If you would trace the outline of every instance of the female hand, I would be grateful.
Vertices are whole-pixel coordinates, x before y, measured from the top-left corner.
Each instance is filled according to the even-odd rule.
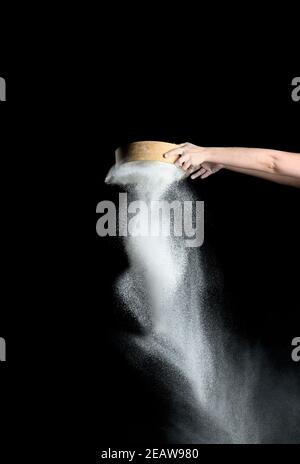
[[[190,174],[194,174],[190,177],[193,179],[200,177],[203,179],[216,172],[220,170],[223,166],[223,165],[210,162],[208,160],[209,153],[208,148],[197,146],[193,144],[189,143],[184,143],[180,147],[171,150],[163,155],[166,158],[179,156],[178,160],[174,163],[177,167],[181,167],[184,171],[188,171]]]
[[[193,173],[191,177],[193,179],[197,179],[195,178],[199,177],[202,179],[204,179],[217,172],[223,168],[223,165],[221,164],[217,164],[209,162],[203,162],[199,170],[193,171]]]

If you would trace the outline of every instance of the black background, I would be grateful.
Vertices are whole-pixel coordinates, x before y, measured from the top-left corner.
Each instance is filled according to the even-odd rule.
[[[94,181],[96,203],[116,194],[104,185],[105,174],[114,161],[114,149],[125,142],[139,140],[162,140],[179,143],[186,141],[205,146],[217,145],[266,147],[300,152],[299,139],[299,117],[300,105],[291,100],[291,79],[300,74],[300,70],[276,61],[270,64],[253,60],[247,64],[241,62],[238,55],[231,61],[220,54],[208,59],[203,56],[201,46],[197,55],[187,56],[186,50],[176,50],[174,56],[169,48],[162,50],[165,59],[158,62],[156,54],[145,48],[133,56],[131,44],[123,47],[121,42],[109,52],[110,57],[96,74],[99,83],[93,88],[94,97],[91,101],[91,128],[95,126],[95,140],[91,155],[79,159],[94,163],[96,176]],[[228,314],[234,322],[234,330],[248,339],[260,340],[278,365],[290,363],[291,339],[299,334],[300,323],[298,290],[299,260],[299,190],[224,171],[204,181],[194,182],[193,186],[205,200],[206,207],[211,213],[214,226],[210,236],[224,274],[231,305]],[[111,343],[116,328],[137,331],[137,328],[118,318],[114,309],[112,286],[116,274],[126,267],[128,261],[114,239],[96,237],[96,251],[93,269],[96,293],[87,317],[81,307],[82,320],[88,323],[88,335],[95,343],[95,361],[92,369],[95,374],[95,403],[93,408],[96,419],[96,448],[104,445],[161,442],[164,438],[155,426],[166,412],[149,387],[130,370]],[[6,154],[2,159],[2,210],[7,209],[8,216],[17,214],[6,199],[13,199],[13,189],[17,190],[15,161],[22,159],[21,153],[8,154],[7,143],[14,138],[13,121],[19,119],[17,108],[23,111],[23,124],[25,113],[25,100],[17,99],[12,91],[19,78],[8,71],[5,63],[1,60],[0,76],[6,78],[8,102],[0,104],[1,144]],[[18,340],[18,333],[22,333],[21,324],[17,324],[16,317],[22,306],[13,307],[12,298],[8,298],[9,304],[1,305],[0,335],[6,338],[8,345],[8,367],[11,352],[21,362],[22,347]],[[18,240],[8,221],[2,231],[7,239],[13,237],[12,251]],[[45,333],[51,311],[38,317]],[[7,280],[16,274],[16,261],[12,261],[6,273]],[[12,292],[7,285],[6,291],[10,297],[15,294],[15,286]],[[47,297],[40,299],[41,308],[46,303]],[[56,109],[51,121],[60,117]],[[82,181],[81,187],[90,187],[90,183]],[[1,378],[3,388],[6,377]],[[10,184],[10,175],[15,181]]]
[[[117,193],[103,184],[106,172],[114,162],[114,149],[123,143],[140,140],[160,140],[177,143],[188,142],[205,146],[236,146],[257,147],[300,152],[299,135],[300,105],[291,100],[292,80],[300,72],[276,61],[272,64],[253,59],[242,62],[238,57],[231,61],[219,55],[209,59],[195,56],[190,60],[184,53],[175,60],[167,49],[161,63],[147,50],[134,57],[118,43],[118,55],[113,54],[112,63],[104,75],[108,104],[103,113],[105,121],[105,138],[97,156],[96,183],[96,202],[114,197]],[[222,171],[203,181],[189,182],[204,200],[212,226],[206,233],[206,239],[213,246],[224,276],[227,304],[224,310],[232,330],[251,343],[260,342],[278,370],[291,364],[291,339],[299,335],[300,326],[299,295],[300,230],[299,223],[299,190],[228,171]],[[96,417],[101,418],[102,432],[96,427],[97,447],[112,444],[161,443],[165,438],[157,426],[167,413],[167,405],[162,403],[150,386],[128,366],[112,342],[118,330],[138,332],[139,328],[122,318],[113,301],[112,283],[119,272],[126,268],[127,262],[117,239],[96,237],[96,285],[100,285],[104,290],[96,301],[101,336],[95,333],[99,356],[104,364],[96,365],[96,392],[105,389],[97,400]],[[102,341],[107,334],[109,339],[102,348]],[[293,368],[299,373],[299,366],[295,363]]]
[[[10,288],[10,280],[12,267],[11,254],[8,260],[7,256],[11,247],[11,224],[9,220],[11,216],[10,210],[11,190],[9,179],[10,179],[10,172],[7,168],[8,164],[7,159],[8,153],[7,148],[8,144],[11,113],[7,102],[0,102],[0,146],[2,162],[1,177],[1,235],[2,273],[0,323],[0,337],[4,338],[6,342],[6,354],[8,359],[9,351],[10,341],[14,339],[13,334],[14,329],[11,325],[10,317],[13,310]],[[0,362],[0,392],[2,400],[1,403],[1,417],[2,417],[0,429],[2,446],[0,452],[0,459],[4,458],[8,442],[8,436],[11,431],[9,417],[10,409],[8,404],[9,400],[9,395],[12,385],[10,381],[7,362]],[[4,57],[0,61],[0,76],[6,80],[6,96],[8,96],[10,90],[8,82],[9,80],[9,74]]]
[[[8,195],[7,190],[8,183],[7,182],[7,174],[6,170],[7,162],[6,160],[7,156],[7,144],[9,137],[9,126],[10,112],[9,107],[6,100],[6,102],[0,102],[0,139],[3,164],[1,187],[2,207],[3,221],[1,234],[3,247],[5,248],[5,243],[7,246],[7,241],[9,234],[7,233],[10,226],[8,222],[5,220],[7,211],[9,210],[7,199]],[[3,300],[0,316],[0,337],[4,337],[7,342],[9,337],[8,312],[5,308],[5,304]],[[6,80],[6,94],[9,95],[9,85],[7,85],[9,75],[5,65],[5,61],[1,60],[0,65],[0,76]],[[5,300],[4,290],[7,284],[7,270],[8,272],[7,263],[5,257],[5,253],[3,253],[3,272],[5,268],[6,270],[3,280],[3,297]],[[5,367],[5,363],[0,363],[0,368]]]

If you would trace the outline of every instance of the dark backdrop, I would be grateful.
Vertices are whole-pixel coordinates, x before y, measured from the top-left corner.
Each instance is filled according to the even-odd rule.
[[[8,211],[9,211],[8,198],[10,198],[9,191],[9,183],[7,182],[9,173],[6,169],[8,165],[7,158],[7,145],[9,138],[9,121],[11,114],[9,106],[6,102],[0,102],[0,146],[2,162],[1,189],[2,207],[1,205],[2,215],[2,227],[1,233],[2,243],[5,248],[9,236],[9,232],[8,230],[10,226],[9,221],[6,220]],[[4,337],[7,340],[9,336],[8,317],[8,312],[5,308],[4,300],[0,312],[0,337]],[[9,76],[7,68],[5,66],[5,60],[0,60],[0,77],[4,78],[6,82],[6,87],[7,93],[9,96]],[[8,268],[5,255],[3,252],[3,273],[6,268],[3,279],[3,291],[2,295],[5,300],[4,290],[7,286],[7,278]],[[4,363],[0,363],[0,367],[5,367]]]
[[[204,146],[236,146],[261,147],[300,152],[299,133],[300,104],[291,100],[291,81],[299,72],[276,66],[267,68],[262,64],[252,62],[250,66],[205,64],[195,67],[194,63],[183,64],[165,61],[164,66],[155,67],[155,62],[146,59],[135,68],[135,62],[126,62],[126,53],[124,59],[114,59],[107,73],[107,96],[109,104],[105,107],[106,135],[97,154],[96,187],[96,203],[117,194],[114,190],[105,186],[103,182],[107,170],[114,162],[114,149],[123,143],[140,140],[161,140],[178,143],[187,141]],[[191,184],[204,200],[212,226],[206,234],[216,253],[225,281],[225,297],[231,302],[226,309],[233,330],[247,340],[261,343],[278,369],[290,364],[291,340],[300,332],[299,295],[300,230],[299,223],[299,190],[227,171],[222,171],[207,179]],[[162,404],[156,394],[123,360],[122,355],[111,346],[117,329],[137,330],[116,316],[112,295],[112,283],[115,277],[128,263],[116,239],[96,237],[96,283],[103,286],[105,298],[98,299],[95,310],[101,317],[100,335],[94,334],[100,354],[104,348],[105,369],[96,365],[97,389],[104,386],[106,394],[98,396],[97,411],[104,427],[98,442],[103,442],[103,433],[109,443],[144,443],[165,440],[157,426],[168,408]],[[108,334],[108,340],[103,349],[98,341]],[[295,362],[294,369],[299,371],[299,367]]]

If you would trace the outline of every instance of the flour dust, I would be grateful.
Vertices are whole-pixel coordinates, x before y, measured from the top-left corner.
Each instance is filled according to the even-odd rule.
[[[282,393],[272,391],[274,403],[261,400],[267,396],[267,392],[261,393],[261,382],[271,387],[271,377],[261,350],[253,350],[234,339],[224,326],[220,315],[222,311],[221,300],[218,296],[222,291],[222,278],[217,266],[213,262],[208,265],[201,249],[187,248],[181,237],[167,237],[159,236],[133,237],[129,236],[123,238],[129,262],[129,268],[116,280],[115,291],[124,311],[129,311],[143,330],[143,335],[125,335],[122,342],[125,347],[125,354],[136,369],[141,369],[154,389],[162,381],[172,410],[165,426],[168,443],[251,443],[276,442],[276,431],[280,425],[270,427],[272,420],[281,421],[273,407]],[[105,182],[125,187],[132,200],[145,200],[151,209],[151,200],[194,200],[193,195],[184,181],[184,172],[171,164],[145,161],[128,163],[112,167]],[[137,214],[133,220],[138,222],[143,219]],[[159,377],[154,373],[156,368],[160,373]],[[260,412],[262,406],[264,411],[264,418]]]

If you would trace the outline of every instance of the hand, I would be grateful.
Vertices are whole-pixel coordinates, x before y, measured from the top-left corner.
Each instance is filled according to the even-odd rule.
[[[197,177],[201,177],[201,179],[204,179],[217,172],[224,167],[222,166],[224,165],[208,162],[204,162],[198,171],[192,171],[194,172],[192,176],[191,177],[192,179],[196,179]]]
[[[213,163],[208,161],[209,157],[209,148],[202,147],[194,145],[190,143],[181,144],[180,147],[171,150],[164,154],[165,159],[170,157],[179,156],[179,157],[174,164],[178,167],[181,167],[184,171],[188,171],[192,175],[191,178],[194,179],[200,176],[203,179],[216,172],[220,170],[224,165]]]
[[[194,169],[198,169],[202,163],[206,161],[205,154],[206,149],[204,147],[200,147],[189,143],[185,143],[176,148],[171,150],[164,154],[164,157],[167,158],[175,157],[175,156],[179,157],[174,164],[178,167],[180,167],[185,171]]]

